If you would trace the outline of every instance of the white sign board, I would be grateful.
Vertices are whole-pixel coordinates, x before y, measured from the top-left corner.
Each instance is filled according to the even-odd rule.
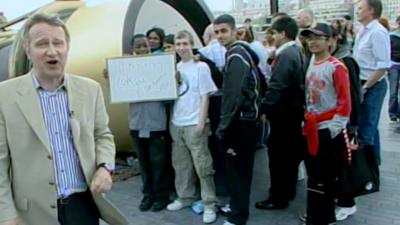
[[[176,99],[178,95],[177,90],[177,85],[175,77],[176,72],[175,61],[175,54],[162,54],[158,55],[134,56],[113,58],[107,59],[107,67],[110,84],[111,103],[138,102],[169,100]]]

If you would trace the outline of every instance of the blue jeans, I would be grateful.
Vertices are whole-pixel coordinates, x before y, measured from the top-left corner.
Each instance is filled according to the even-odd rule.
[[[383,102],[387,89],[387,82],[384,78],[383,80],[379,81],[374,85],[368,89],[364,96],[364,98],[360,108],[359,135],[359,143],[361,146],[370,145],[374,146],[377,161],[380,165],[380,144],[378,126],[381,111]]]
[[[390,84],[389,88],[390,92],[389,107],[389,114],[390,118],[400,118],[400,116],[399,97],[398,97],[400,85],[399,86],[400,74],[400,69],[396,69],[392,68],[389,72],[389,84]]]

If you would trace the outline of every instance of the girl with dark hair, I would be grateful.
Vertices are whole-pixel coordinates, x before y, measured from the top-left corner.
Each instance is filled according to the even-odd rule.
[[[154,27],[147,31],[146,35],[150,45],[151,52],[154,53],[159,53],[165,51],[163,50],[163,46],[165,35],[165,33],[163,29],[156,27]]]

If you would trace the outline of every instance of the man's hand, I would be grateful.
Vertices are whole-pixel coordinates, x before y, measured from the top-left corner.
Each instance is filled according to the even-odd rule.
[[[104,168],[100,167],[96,172],[91,183],[90,189],[93,194],[99,194],[110,191],[112,186],[112,178],[110,172],[108,171]]]
[[[14,219],[6,221],[7,222],[0,223],[0,225],[19,225],[20,224],[18,219],[16,218],[14,218]]]

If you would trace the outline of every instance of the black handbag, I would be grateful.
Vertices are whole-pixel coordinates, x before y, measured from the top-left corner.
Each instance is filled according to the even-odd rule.
[[[357,132],[351,132],[347,133],[345,129],[344,134],[346,141],[346,151],[347,153],[345,162],[339,165],[338,171],[339,189],[339,193],[342,193],[343,195],[356,197],[359,196],[373,193],[379,191],[380,184],[379,173],[379,167],[375,155],[373,148],[369,147],[358,147],[357,138]]]

